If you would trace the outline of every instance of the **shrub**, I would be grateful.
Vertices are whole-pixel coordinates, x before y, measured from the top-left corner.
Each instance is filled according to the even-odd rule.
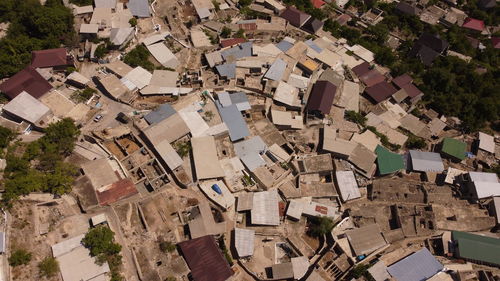
[[[322,237],[328,233],[330,233],[334,226],[333,220],[327,217],[313,217],[309,219],[309,230],[308,234],[313,237],[317,238]]]
[[[176,249],[176,245],[168,241],[162,241],[164,242],[160,242],[159,246],[161,251],[165,253],[169,253],[175,251]]]
[[[135,27],[137,24],[137,19],[136,18],[132,18],[129,20],[129,24],[133,27]]]
[[[31,261],[32,255],[31,253],[23,249],[18,249],[14,251],[8,259],[9,265],[14,267],[27,264]]]
[[[47,257],[41,261],[38,266],[40,273],[41,277],[51,277],[55,275],[59,270],[59,266],[58,262],[55,258],[51,257]]]

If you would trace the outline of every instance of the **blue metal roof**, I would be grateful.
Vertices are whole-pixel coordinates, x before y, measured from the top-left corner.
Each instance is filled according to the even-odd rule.
[[[225,64],[217,65],[216,68],[217,71],[221,77],[225,77],[229,79],[231,79],[235,78],[236,74],[236,64],[232,63],[227,63]]]
[[[252,50],[253,42],[244,42],[237,46],[221,51],[221,55],[225,61],[226,60],[232,59],[234,60],[246,57],[248,57],[252,56]]]
[[[406,257],[392,265],[387,269],[390,275],[398,281],[423,281],[428,279],[443,269],[443,265],[431,254],[427,248],[422,248],[422,249]]]
[[[317,45],[310,39],[304,42],[304,43],[317,52],[320,53],[323,49],[321,48]]]
[[[277,44],[276,43],[276,47],[282,51],[282,52],[286,52],[287,51],[294,46],[293,45],[293,44],[288,41],[284,40],[283,40]]]
[[[264,77],[275,81],[279,81],[281,80],[287,65],[287,63],[283,60],[279,58],[274,61],[274,62],[268,70],[264,76]]]
[[[236,92],[238,93],[233,93],[229,95],[231,102],[237,106],[238,110],[242,111],[251,109],[247,96],[244,92]]]
[[[175,114],[176,110],[169,104],[162,104],[155,110],[151,112],[144,116],[144,118],[150,125],[158,123],[167,118]]]
[[[216,105],[219,112],[223,121],[228,128],[231,141],[236,141],[250,135],[249,128],[248,130],[247,124],[243,118],[241,113],[235,104],[225,107],[222,106],[219,101],[216,101]]]
[[[244,164],[250,171],[254,171],[257,168],[265,165],[266,163],[264,159],[263,159],[261,155],[264,154],[267,149],[266,145],[260,136],[255,136],[251,138],[234,144],[234,148],[236,153],[241,160]]]

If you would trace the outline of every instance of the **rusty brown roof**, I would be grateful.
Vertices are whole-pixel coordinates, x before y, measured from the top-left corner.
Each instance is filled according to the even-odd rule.
[[[194,281],[225,281],[234,274],[218,247],[213,236],[208,235],[179,243],[179,246],[186,261],[191,271]]]
[[[23,91],[25,91],[29,94],[35,98],[39,98],[49,91],[53,87],[32,67],[29,66],[27,67],[11,77],[6,81],[0,85],[0,91],[4,93],[11,99],[13,99]]]
[[[220,43],[223,48],[229,47],[242,43],[246,42],[247,41],[243,38],[230,38],[232,39],[221,40]]]
[[[122,179],[110,185],[102,192],[98,190],[96,192],[99,203],[102,206],[111,204],[117,201],[135,194],[138,193],[137,189],[133,182],[129,179]]]
[[[324,114],[329,114],[337,88],[334,84],[328,81],[317,81],[314,85],[310,94],[309,99],[307,105],[307,109],[315,111],[316,110],[321,112]]]
[[[413,80],[413,78],[407,74],[403,74],[393,79],[392,81],[397,87],[401,89],[402,88],[406,85],[412,82]]]
[[[383,101],[391,96],[398,91],[397,90],[397,89],[390,84],[384,81],[373,86],[366,88],[365,91],[376,103]]]
[[[67,52],[65,48],[58,48],[54,49],[50,49],[37,51],[32,51],[32,58],[31,65],[35,68],[43,68],[48,67],[63,66],[71,64],[68,60]]]

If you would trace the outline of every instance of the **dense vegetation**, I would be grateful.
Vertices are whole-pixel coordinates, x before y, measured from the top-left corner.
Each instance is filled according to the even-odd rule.
[[[149,71],[153,71],[155,68],[154,64],[150,61],[148,60],[150,55],[150,54],[146,47],[141,44],[140,44],[135,47],[135,48],[125,55],[124,60],[124,62],[133,67],[135,67],[140,66]]]
[[[60,47],[62,43],[72,47],[75,41],[75,33],[73,27],[73,15],[70,10],[63,5],[61,0],[48,0],[43,7],[38,0],[0,0],[0,22],[10,22],[7,36],[0,40],[0,75],[0,79],[13,75],[30,63],[31,57],[31,51],[36,50]]]
[[[5,206],[9,206],[17,199],[21,196],[37,191],[51,193],[55,195],[61,195],[70,191],[77,171],[76,167],[69,163],[64,162],[64,157],[68,156],[72,151],[79,131],[71,119],[64,119],[56,123],[49,125],[44,136],[36,141],[28,144],[16,143],[8,148],[6,157],[7,163],[4,173],[4,184],[5,192],[2,198],[2,202]]]
[[[56,275],[59,271],[59,265],[57,260],[53,257],[48,256],[41,261],[38,266],[40,276],[49,278]]]
[[[70,0],[69,2],[79,6],[84,6],[91,5],[93,4],[93,0]]]
[[[14,251],[13,251],[9,258],[8,259],[9,265],[14,267],[27,264],[31,261],[32,255],[31,253],[23,249],[18,249]]]
[[[320,238],[329,233],[330,233],[334,226],[333,220],[327,217],[312,217],[308,219],[308,225],[309,229],[308,234],[313,237]]]
[[[14,132],[7,128],[3,127],[0,126],[0,149],[3,149],[7,147],[10,142],[15,136]]]
[[[110,268],[111,274],[111,281],[116,281],[123,280],[123,278],[119,273],[119,268],[122,263],[122,257],[120,254],[122,248],[120,244],[114,242],[114,232],[106,226],[98,226],[98,227],[91,229],[85,236],[82,241],[83,245],[90,250],[91,256],[96,257],[96,263],[101,264],[107,262]]]
[[[500,91],[499,50],[493,48],[488,38],[478,37],[487,49],[481,50],[473,48],[467,37],[467,33],[461,28],[454,26],[446,30],[440,25],[431,26],[422,22],[415,16],[402,15],[394,11],[394,4],[376,3],[378,7],[386,12],[384,20],[375,26],[371,26],[362,32],[355,27],[355,21],[349,22],[347,26],[341,26],[333,20],[326,20],[324,29],[331,32],[333,36],[346,38],[349,44],[359,44],[372,51],[378,64],[389,67],[394,77],[406,73],[412,75],[416,84],[425,93],[423,102],[439,112],[448,116],[457,116],[463,121],[462,126],[464,130],[468,132],[480,129],[490,121],[498,120],[500,111]],[[417,59],[409,55],[414,40],[420,36],[423,32],[427,32],[439,35],[450,43],[450,50],[472,57],[472,61],[468,63],[456,57],[447,56],[438,58],[431,67],[426,67]],[[385,44],[391,31],[399,32],[408,39],[394,52]],[[410,146],[418,147],[422,145],[421,141],[413,138]],[[486,68],[486,73],[482,74],[477,71],[478,67]]]

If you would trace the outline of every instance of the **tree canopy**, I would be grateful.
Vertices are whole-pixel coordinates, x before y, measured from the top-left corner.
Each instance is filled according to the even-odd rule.
[[[124,60],[124,62],[133,67],[141,66],[142,67],[150,71],[154,70],[154,64],[148,60],[150,56],[150,54],[146,47],[141,44],[140,44],[135,47],[135,48],[125,55]]]
[[[62,43],[71,43],[75,35],[73,27],[73,15],[69,9],[64,6],[60,0],[47,0],[46,5],[41,5],[39,0],[2,0],[0,3],[0,22],[11,22],[6,36],[0,40],[0,74],[0,79],[11,76],[16,73],[31,62],[31,51],[60,47]]]
[[[82,240],[83,245],[90,250],[90,255],[96,257],[96,262],[100,264],[107,262],[109,264],[113,281],[118,281],[123,279],[119,272],[119,268],[122,263],[122,257],[120,254],[121,248],[122,248],[120,244],[114,242],[114,233],[109,227],[105,226],[97,226],[99,227],[92,228],[85,236]]]

